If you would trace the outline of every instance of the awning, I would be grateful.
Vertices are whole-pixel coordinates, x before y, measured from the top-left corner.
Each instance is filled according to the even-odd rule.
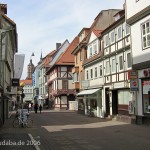
[[[44,99],[41,94],[40,96],[39,94],[38,99]]]
[[[77,96],[86,95],[90,95],[98,91],[99,90],[101,89],[92,89],[90,90],[84,90],[77,94]]]

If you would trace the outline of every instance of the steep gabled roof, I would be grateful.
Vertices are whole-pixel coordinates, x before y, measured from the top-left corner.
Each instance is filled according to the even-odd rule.
[[[74,39],[65,51],[56,62],[55,65],[74,65],[75,60],[74,59],[74,55],[71,54],[75,47],[78,45],[79,41],[79,37],[75,37]]]
[[[92,29],[92,31],[98,38],[100,35],[100,33],[104,30],[98,30]]]
[[[53,51],[46,55],[43,59],[44,59],[42,63],[43,63],[43,66],[48,67],[49,67],[49,62],[51,61],[51,57],[55,54],[56,50],[53,50]]]

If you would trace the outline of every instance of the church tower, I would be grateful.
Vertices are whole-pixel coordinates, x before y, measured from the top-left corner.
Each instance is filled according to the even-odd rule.
[[[34,67],[35,69],[33,62],[32,64],[32,59],[30,59],[30,62],[27,67],[27,78],[25,79],[31,80],[32,78],[32,74],[34,71]]]

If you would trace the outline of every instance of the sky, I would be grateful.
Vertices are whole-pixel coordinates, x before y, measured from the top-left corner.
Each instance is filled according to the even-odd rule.
[[[72,41],[79,33],[84,27],[90,27],[96,17],[102,10],[113,9],[122,9],[123,7],[124,0],[0,0],[0,3],[7,4],[7,16],[16,23],[18,36],[18,54],[25,54],[24,68],[21,79],[25,79],[27,75],[27,67],[31,58],[34,65],[36,66],[40,59],[42,53],[43,58],[49,53],[56,48],[56,43],[63,43],[67,39],[71,43]],[[35,56],[31,56],[33,52]]]

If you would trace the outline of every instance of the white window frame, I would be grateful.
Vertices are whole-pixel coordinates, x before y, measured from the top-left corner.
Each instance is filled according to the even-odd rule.
[[[86,79],[89,80],[89,74],[87,69],[86,72]]]
[[[104,45],[105,47],[109,46],[109,34],[108,34],[104,36]]]
[[[94,54],[97,54],[97,43],[95,41],[93,44]]]
[[[123,55],[124,54],[118,56],[118,62],[119,72],[122,71],[123,71],[124,67],[124,62]],[[121,65],[120,61],[120,57],[122,57],[122,68],[121,68],[120,64]]]
[[[94,75],[95,73],[95,78],[97,78],[98,77],[97,72],[97,67],[95,67],[94,72],[95,70]]]
[[[90,71],[90,79],[93,79],[93,68],[91,68]]]
[[[114,57],[112,57],[111,62],[111,69],[112,73],[115,73],[116,72],[116,58]],[[113,62],[114,61],[115,61],[114,64],[115,62],[115,67],[114,65]]]
[[[126,62],[127,70],[132,68],[132,62],[131,52],[127,52],[126,55]],[[127,58],[128,54],[130,54],[130,56],[131,66],[129,68],[128,65],[128,56]]]
[[[114,30],[110,33],[110,43],[113,44],[115,42],[115,33]],[[113,36],[112,35],[113,34]],[[113,37],[113,38],[112,38]],[[112,40],[113,39],[113,40]]]
[[[92,57],[93,53],[92,52],[92,46],[90,44],[89,49],[89,57]]]
[[[128,35],[130,34],[130,27],[126,22],[125,24],[125,34]]]
[[[150,47],[150,19],[148,20],[142,24],[141,25],[142,38],[142,42],[143,50],[149,48]],[[149,28],[146,28],[145,28],[145,32],[145,34],[143,34],[144,32],[143,28],[144,24],[145,26],[146,27],[146,24],[149,23]],[[146,41],[146,46],[144,43],[144,39],[143,41],[144,37]],[[149,41],[148,39],[149,36]],[[149,45],[148,46],[148,44],[149,44]]]
[[[110,74],[110,61],[108,60],[106,61],[105,74],[108,75]]]
[[[117,28],[117,37],[118,37],[118,40],[122,39],[122,26],[120,26]],[[119,32],[119,31],[121,31]],[[120,30],[119,30],[120,29]],[[120,37],[119,37],[120,36]]]
[[[99,68],[99,76],[102,77],[103,73],[102,63],[101,65],[100,63]]]

